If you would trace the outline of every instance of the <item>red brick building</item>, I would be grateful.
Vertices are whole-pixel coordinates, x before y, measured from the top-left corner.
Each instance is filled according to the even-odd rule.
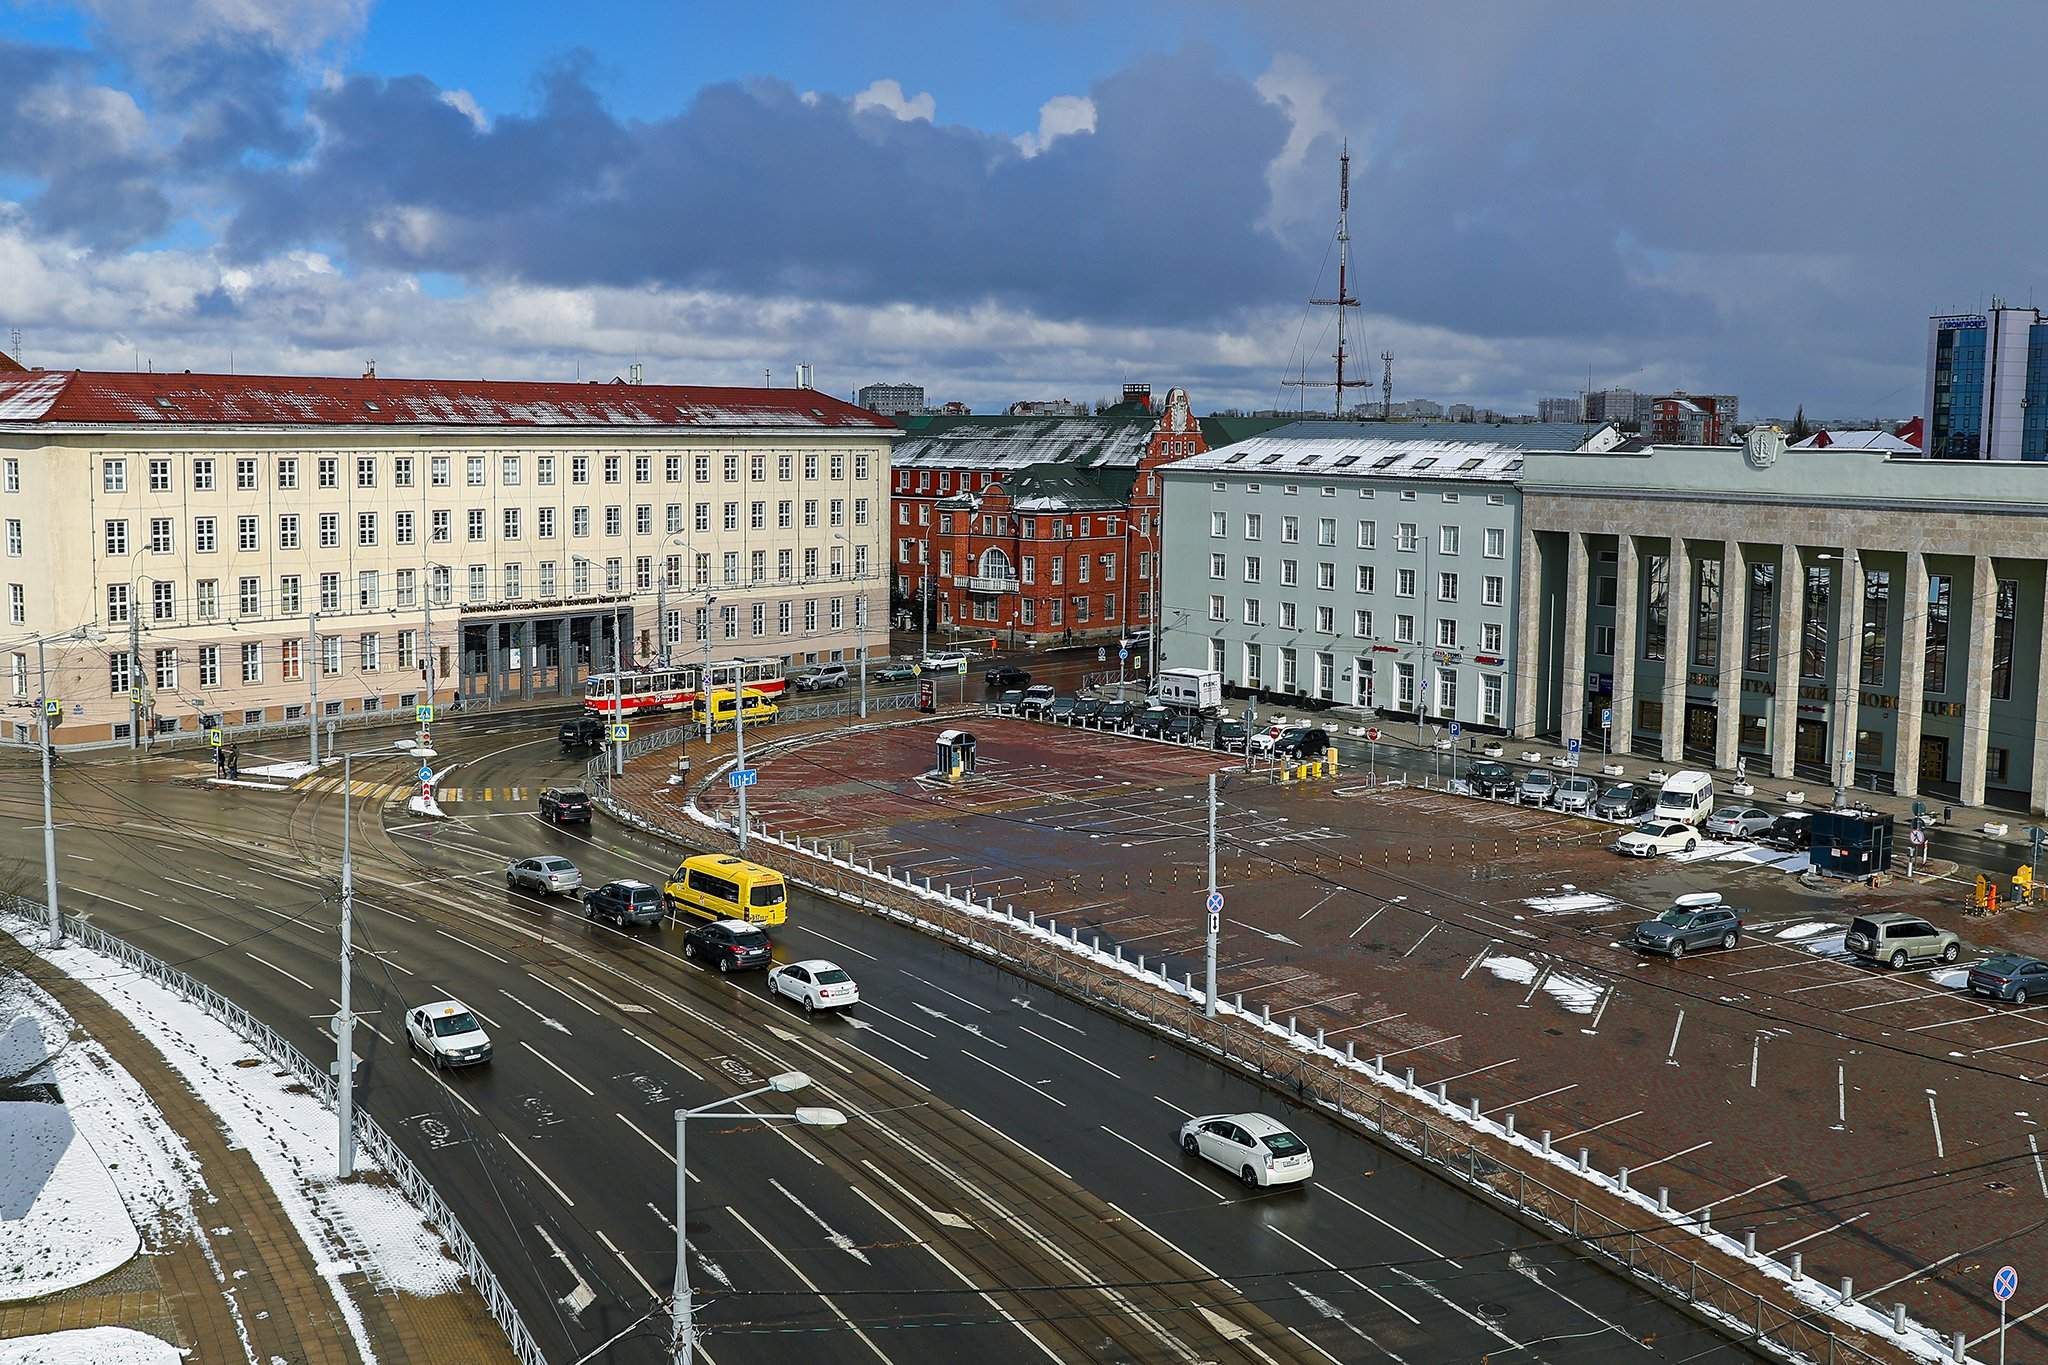
[[[1208,449],[1184,390],[1172,389],[1155,411],[1144,386],[1126,386],[1125,401],[1098,417],[906,418],[907,435],[892,454],[891,556],[897,619],[916,623],[928,608],[931,625],[1026,645],[1149,632],[1158,598],[1159,467]]]

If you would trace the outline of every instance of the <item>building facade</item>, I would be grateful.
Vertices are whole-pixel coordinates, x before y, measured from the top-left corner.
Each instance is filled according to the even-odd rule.
[[[33,371],[0,376],[0,502],[8,631],[6,740],[32,738],[38,695],[62,701],[61,744],[91,743],[194,730],[204,715],[233,727],[409,707],[428,698],[423,676],[432,664],[435,699],[500,700],[575,692],[587,672],[659,659],[663,624],[671,653],[697,658],[705,639],[720,657],[842,658],[866,637],[881,642],[889,450],[897,429],[873,414],[811,390]],[[48,645],[49,687],[38,684],[34,640],[85,625],[85,637]]]
[[[1753,433],[1750,448],[1657,448],[1600,455],[1532,453],[1523,470],[1520,632],[1517,733],[1548,734],[1731,769],[1740,758],[1777,776],[2031,807],[2048,806],[2048,630],[2048,560],[2025,551],[2048,527],[2048,480],[2025,465],[1921,460],[1911,454],[1835,447],[1778,456],[1769,433]]]
[[[1560,424],[1577,423],[1584,420],[1585,404],[1581,396],[1543,398],[1539,400],[1537,417],[1540,422],[1548,424]]]
[[[1184,390],[1173,389],[1156,412],[1150,408],[1149,390],[1128,405],[1133,411],[1090,417],[927,419],[911,422],[892,456],[891,560],[898,620],[1002,636],[1030,644],[1148,632],[1153,620],[1159,547],[1159,469],[1208,449]],[[1047,500],[1006,510],[998,522],[993,512],[970,514],[948,500],[987,493],[1004,479],[1026,479],[1005,498]],[[1037,542],[1029,558],[1012,548],[1015,575],[977,572],[970,564],[1011,535]],[[987,545],[948,544],[944,526],[987,526]]]
[[[1653,401],[1647,433],[1653,443],[1671,445],[1719,445],[1724,443],[1726,432],[1733,429],[1724,427],[1713,397],[1674,394],[1658,397]]]
[[[1505,731],[1514,716],[1520,536],[1518,477],[1525,447],[1577,443],[1579,430],[1530,424],[1498,430],[1436,427],[1417,437],[1389,438],[1384,424],[1302,422],[1176,464],[1165,471],[1167,589],[1162,626],[1162,663],[1219,670],[1232,692],[1369,708],[1381,715]]]
[[[1935,459],[2048,460],[2048,324],[2035,308],[2010,308],[1996,301],[1986,313],[1937,316],[1929,320],[1924,411],[1927,455]]]
[[[925,409],[925,389],[920,384],[900,383],[874,383],[861,387],[855,394],[856,405],[874,412],[889,416],[922,413]]]

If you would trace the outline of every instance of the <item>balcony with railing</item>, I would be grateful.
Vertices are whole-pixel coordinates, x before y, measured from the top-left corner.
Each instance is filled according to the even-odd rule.
[[[957,581],[957,586],[963,586],[972,593],[1000,594],[1018,592],[1019,580],[1014,573],[1002,574],[979,574],[961,577]]]

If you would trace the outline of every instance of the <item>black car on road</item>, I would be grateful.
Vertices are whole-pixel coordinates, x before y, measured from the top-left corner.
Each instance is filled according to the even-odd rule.
[[[580,789],[568,788],[549,788],[542,791],[538,798],[538,808],[541,819],[557,825],[574,822],[589,823],[592,819],[592,807],[587,793]]]
[[[1501,763],[1487,760],[1473,763],[1466,771],[1466,778],[1480,795],[1491,798],[1512,799],[1515,795],[1520,781],[1511,768]]]
[[[1181,743],[1199,743],[1203,737],[1205,718],[1198,714],[1182,712],[1174,714],[1167,724],[1164,738]]]
[[[1777,815],[1771,826],[1759,836],[1759,842],[1771,847],[1795,852],[1808,850],[1811,842],[1811,814],[1806,812],[1785,812]]]
[[[1218,719],[1212,734],[1212,746],[1218,749],[1236,752],[1243,752],[1249,736],[1248,728],[1242,720]]]
[[[1106,703],[1102,700],[1091,698],[1080,698],[1075,700],[1068,717],[1071,723],[1078,725],[1091,725],[1097,722]]]
[[[1292,727],[1282,733],[1273,746],[1272,753],[1276,758],[1300,761],[1313,761],[1321,758],[1330,748],[1329,736],[1326,730],[1314,727]]]
[[[1121,701],[1110,701],[1103,706],[1097,717],[1097,723],[1101,729],[1122,729],[1129,725],[1133,717],[1134,708],[1128,703]]]
[[[602,718],[592,714],[584,714],[562,724],[558,731],[559,744],[564,749],[583,749],[601,746],[606,740],[606,728]]]
[[[1153,738],[1164,738],[1169,724],[1173,718],[1173,714],[1163,707],[1150,707],[1141,712],[1133,718],[1130,726],[1131,734]]]
[[[992,667],[985,672],[986,685],[991,689],[1014,688],[1024,688],[1031,683],[1032,675],[1029,671],[1014,665],[1005,664]]]
[[[714,967],[722,973],[771,965],[772,944],[766,932],[758,926],[737,920],[721,920],[692,926],[685,935],[683,949],[685,956]]]

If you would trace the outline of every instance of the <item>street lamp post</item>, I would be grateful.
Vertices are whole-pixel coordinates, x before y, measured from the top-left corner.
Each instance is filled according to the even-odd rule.
[[[858,587],[855,603],[855,624],[857,640],[857,665],[859,672],[859,716],[864,720],[867,716],[867,694],[865,630],[866,626],[865,585]],[[834,532],[834,540],[851,546],[851,543],[843,532]],[[862,575],[856,575],[856,584],[865,584]]]
[[[50,723],[52,703],[48,690],[45,644],[50,641],[63,642],[93,639],[97,632],[86,626],[55,636],[36,637],[40,720],[39,724],[46,898],[50,922],[50,948],[62,946],[63,934],[59,901],[53,813],[53,794]]]
[[[352,872],[352,761],[355,756],[379,757],[415,751],[414,741],[396,741],[390,746],[343,754],[343,839],[340,881],[340,980],[338,1010],[333,1027],[337,1045],[336,1063],[339,1177],[345,1180],[351,1177],[354,1159],[353,1088],[352,938],[353,885]]]
[[[675,1200],[676,1266],[672,1304],[672,1365],[693,1365],[695,1354],[693,1303],[688,1279],[686,1135],[687,1121],[698,1118],[742,1119],[765,1123],[790,1122],[812,1127],[837,1127],[846,1123],[846,1115],[834,1108],[801,1107],[790,1114],[762,1114],[743,1108],[723,1108],[769,1092],[786,1093],[807,1087],[812,1083],[805,1073],[792,1071],[773,1076],[766,1085],[732,1097],[693,1108],[675,1110]]]

